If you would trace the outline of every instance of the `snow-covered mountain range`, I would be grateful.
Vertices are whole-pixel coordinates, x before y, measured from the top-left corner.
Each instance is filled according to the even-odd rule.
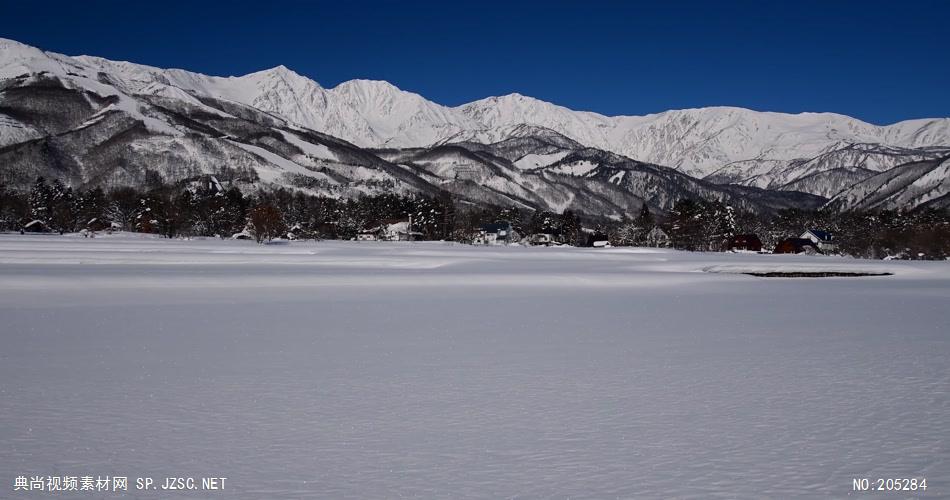
[[[828,206],[838,210],[852,210],[901,209],[907,207],[926,207],[943,208],[950,207],[950,158],[927,160],[908,163],[877,174],[855,184],[839,193],[829,201]]]
[[[678,110],[644,116],[609,116],[572,110],[518,94],[487,98],[457,107],[446,107],[382,81],[352,80],[329,89],[283,66],[238,77],[219,77],[84,56],[73,57],[47,52],[10,40],[0,39],[0,168],[6,180],[23,180],[36,172],[61,173],[74,182],[135,182],[143,168],[155,170],[170,178],[213,172],[225,166],[256,172],[259,180],[341,197],[389,189],[467,192],[473,199],[617,215],[644,201],[664,210],[679,196],[692,195],[777,207],[798,203],[815,206],[857,183],[906,163],[936,160],[950,156],[950,118],[905,121],[880,127],[842,115],[827,113],[782,114],[727,107]]]

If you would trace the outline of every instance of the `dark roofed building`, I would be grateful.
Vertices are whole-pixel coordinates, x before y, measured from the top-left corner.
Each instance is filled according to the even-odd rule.
[[[22,226],[22,231],[36,233],[47,233],[51,232],[51,230],[47,223],[41,220],[34,220]]]
[[[799,238],[788,238],[778,243],[773,251],[774,254],[794,254],[807,253],[812,254],[821,252],[817,245],[809,239]]]
[[[810,234],[821,241],[825,241],[830,242],[832,239],[832,234],[825,231],[814,229],[808,229],[804,234]],[[804,238],[806,236],[801,236]]]
[[[609,239],[608,235],[602,232],[593,231],[586,234],[583,246],[588,247],[602,247],[609,246]]]
[[[759,252],[762,248],[762,243],[758,236],[754,234],[744,234],[733,236],[727,243],[727,249],[735,251],[750,251]]]
[[[490,233],[496,234],[500,233],[504,235],[506,231],[511,231],[511,224],[508,222],[501,221],[503,222],[498,222],[487,224],[482,225],[480,229],[485,232]]]

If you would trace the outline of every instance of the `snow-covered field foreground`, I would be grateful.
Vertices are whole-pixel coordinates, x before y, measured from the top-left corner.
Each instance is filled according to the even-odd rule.
[[[950,263],[876,262],[824,257],[689,253],[640,249],[484,248],[436,243],[307,242],[259,246],[250,242],[206,240],[172,241],[128,235],[95,238],[1,235],[0,252],[0,498],[44,498],[43,494],[13,491],[16,476],[128,476],[131,498],[214,498],[218,499],[550,497],[631,498],[948,498],[950,486]],[[202,477],[227,477],[224,491],[135,491],[133,478]],[[927,492],[877,493],[851,491],[854,478],[927,478]],[[894,276],[831,278],[762,278],[733,273],[771,270],[889,272]],[[61,497],[114,498],[122,495],[79,492]]]

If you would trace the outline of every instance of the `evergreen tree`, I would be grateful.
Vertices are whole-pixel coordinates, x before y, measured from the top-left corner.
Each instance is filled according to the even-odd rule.
[[[712,202],[703,202],[699,204],[701,214],[702,226],[701,242],[697,245],[697,249],[712,251],[718,251],[723,250],[730,239],[737,234],[737,226],[735,212],[733,208],[718,201]]]
[[[702,210],[699,204],[691,199],[680,199],[674,206],[671,212],[671,228],[670,235],[674,248],[689,250],[699,250],[703,244],[703,217]]]
[[[61,234],[75,230],[76,224],[76,220],[75,201],[71,187],[66,187],[59,179],[55,179],[50,187],[49,216],[49,221],[51,228],[57,231]]]
[[[30,212],[30,218],[33,220],[38,220],[48,225],[52,216],[52,190],[46,182],[45,178],[41,176],[37,178],[31,189],[29,198]]]
[[[654,218],[648,207],[646,203],[643,203],[640,211],[638,216],[635,220],[635,225],[643,230],[648,231],[653,227],[655,223]]]
[[[119,226],[122,230],[129,231],[138,231],[137,226],[141,212],[141,196],[135,189],[128,187],[124,187],[112,191],[109,195],[109,203],[106,210],[106,216],[110,222]]]
[[[559,220],[560,224],[559,231],[564,242],[573,245],[578,245],[581,231],[581,226],[579,218],[572,210],[566,210],[560,215]]]
[[[230,187],[224,194],[223,214],[221,220],[221,233],[222,237],[227,237],[243,230],[247,222],[247,201],[238,187]]]
[[[21,193],[14,190],[10,189],[4,185],[0,185],[0,230],[12,230],[20,227],[29,220],[25,220],[28,216],[30,211],[29,202],[29,196],[25,193]]]
[[[527,225],[526,229],[529,234],[542,233],[560,235],[560,227],[561,223],[560,218],[557,214],[551,212],[538,210],[532,213]]]
[[[94,229],[105,226],[105,218],[108,205],[106,195],[100,187],[97,186],[79,194],[76,207],[77,221],[78,227]]]
[[[513,230],[522,236],[526,236],[528,233],[528,224],[525,219],[525,215],[522,210],[517,207],[511,207],[503,209],[499,214],[498,220],[510,222]]]

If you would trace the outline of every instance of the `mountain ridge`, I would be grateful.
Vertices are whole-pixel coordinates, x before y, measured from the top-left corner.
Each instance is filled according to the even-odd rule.
[[[670,166],[701,178],[726,164],[766,157],[785,161],[811,156],[836,141],[876,143],[901,147],[950,146],[950,118],[909,119],[886,125],[875,125],[842,114],[826,112],[781,113],[728,106],[678,109],[638,116],[630,115],[609,116],[589,111],[579,111],[517,93],[488,97],[454,107],[441,105],[383,80],[360,79],[345,81],[330,89],[281,65],[240,76],[218,77],[177,69],[164,69],[128,62],[117,62],[93,56],[64,56],[8,41],[42,53],[53,59],[77,61],[142,81],[147,80],[214,97],[225,97],[278,114],[298,124],[340,137],[362,147],[426,147],[452,137],[491,143],[501,139],[494,131],[523,123],[550,128],[578,142],[643,161]],[[364,105],[367,92],[388,96],[387,109],[367,109]],[[158,89],[136,88],[140,91],[154,91]],[[755,145],[743,148],[743,142]]]
[[[222,163],[260,171],[262,181],[344,196],[377,191],[387,186],[433,192],[443,189],[464,189],[467,194],[547,209],[601,210],[620,217],[635,204],[646,203],[663,210],[681,196],[705,196],[741,204],[745,195],[756,208],[776,209],[799,202],[812,207],[864,180],[903,163],[932,159],[950,153],[950,119],[908,120],[884,128],[834,113],[783,114],[723,106],[670,111],[642,116],[612,117],[568,108],[516,93],[447,108],[381,80],[353,79],[328,89],[282,65],[240,76],[221,77],[87,56],[69,57],[0,38],[0,157],[21,170],[14,177],[23,180],[24,172],[63,171],[86,183],[89,168],[132,182],[142,174],[130,171],[128,165],[152,161],[171,177],[208,171]],[[440,147],[456,145],[474,153],[460,156]],[[479,179],[463,178],[475,170]],[[88,166],[96,160],[106,167]],[[814,196],[798,196],[799,189]]]

